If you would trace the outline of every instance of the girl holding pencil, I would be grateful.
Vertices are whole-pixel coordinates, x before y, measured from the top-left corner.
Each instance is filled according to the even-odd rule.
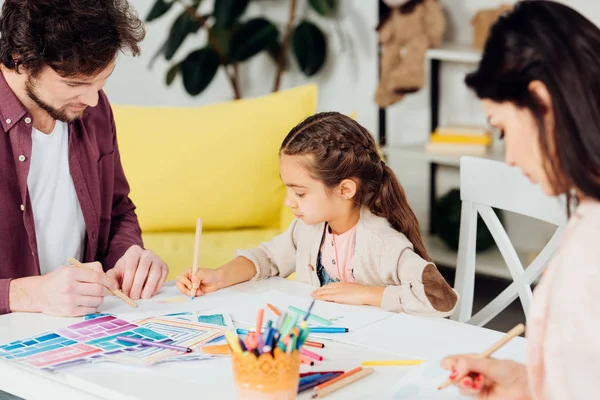
[[[442,361],[442,366],[451,370],[450,377],[463,393],[490,400],[543,399],[596,399],[600,392],[600,308],[598,302],[600,298],[600,109],[600,30],[591,22],[569,7],[552,1],[525,1],[517,4],[513,11],[499,19],[491,31],[478,69],[467,76],[466,83],[481,99],[490,124],[501,132],[506,142],[506,162],[517,166],[549,195],[565,194],[571,203],[577,204],[559,248],[536,289],[528,320],[527,334],[529,347],[526,366],[510,361],[464,355],[449,357]]]
[[[202,268],[192,276],[190,268],[176,280],[178,288],[187,295],[194,286],[197,296],[246,281],[278,276],[286,277],[295,272],[298,281],[308,283],[318,287],[313,294],[316,299],[349,304],[378,306],[385,310],[425,316],[449,316],[457,304],[457,295],[440,274],[427,253],[421,235],[418,222],[393,171],[382,161],[373,137],[367,130],[351,118],[335,112],[315,114],[293,128],[284,140],[280,149],[280,175],[288,191],[285,203],[296,216],[287,231],[254,249],[239,252],[235,259],[215,270]]]

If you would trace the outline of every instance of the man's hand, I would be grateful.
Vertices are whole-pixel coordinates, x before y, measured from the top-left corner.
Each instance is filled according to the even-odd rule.
[[[38,296],[39,312],[53,316],[79,316],[96,312],[98,307],[102,304],[107,291],[105,286],[113,289],[117,288],[116,282],[107,277],[99,262],[83,264],[89,269],[80,269],[70,266],[64,266],[50,273],[39,278],[39,288],[30,287],[28,296]]]
[[[152,251],[143,249],[139,246],[135,245],[129,248],[112,269],[107,272],[107,276],[115,281],[124,293],[134,300],[142,299],[149,299],[158,293],[162,287],[168,275],[168,267],[166,263]]]

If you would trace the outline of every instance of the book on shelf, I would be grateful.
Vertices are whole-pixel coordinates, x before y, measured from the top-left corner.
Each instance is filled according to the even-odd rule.
[[[483,127],[468,125],[448,125],[446,126],[439,126],[432,134],[424,149],[428,152],[440,154],[453,155],[468,155],[483,156],[487,153],[492,141],[491,135],[488,129]]]
[[[491,135],[444,135],[435,133],[430,136],[430,142],[435,143],[463,144],[485,145],[488,146],[491,144]]]
[[[425,148],[426,151],[432,153],[450,155],[463,155],[484,156],[487,154],[489,147],[488,145],[480,144],[467,144],[445,143],[438,143],[429,141],[431,142],[426,143]]]

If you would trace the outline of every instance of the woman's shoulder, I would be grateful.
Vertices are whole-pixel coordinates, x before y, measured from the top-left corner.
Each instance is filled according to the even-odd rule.
[[[597,239],[600,238],[600,202],[593,200],[586,200],[581,203],[573,214],[565,232],[565,237],[560,252],[561,258],[570,264],[575,264],[581,267],[592,265],[596,268],[597,259],[600,259],[600,246]],[[577,262],[571,263],[576,260]]]

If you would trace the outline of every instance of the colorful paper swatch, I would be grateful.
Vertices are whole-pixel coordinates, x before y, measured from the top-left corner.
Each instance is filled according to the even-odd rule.
[[[196,349],[223,335],[226,328],[217,326],[188,321],[175,317],[154,317],[135,322],[141,327],[168,337],[168,343],[178,346]],[[198,353],[192,353],[184,354],[177,351],[153,347],[146,347],[134,345],[137,351],[133,352],[120,352],[112,354],[105,354],[97,361],[111,361],[129,364],[144,365],[151,365],[159,362],[163,362],[175,358],[207,358],[204,354]]]
[[[134,347],[136,345],[118,341],[115,337],[122,335],[157,341],[168,339],[168,336],[159,333],[113,316],[104,316],[97,318],[91,319],[51,332],[12,342],[6,345],[0,346],[0,357],[20,362],[33,367],[44,369],[52,369],[74,363],[83,361],[89,358],[101,356],[110,352],[116,352]]]

